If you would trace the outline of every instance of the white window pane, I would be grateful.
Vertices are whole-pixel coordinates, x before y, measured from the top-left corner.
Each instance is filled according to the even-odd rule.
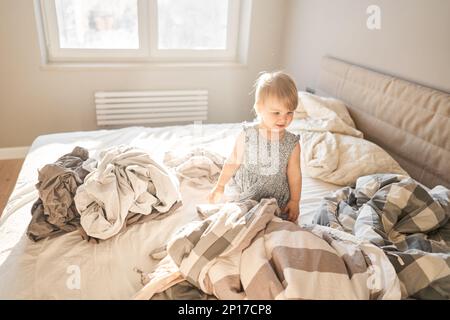
[[[59,32],[60,48],[89,49],[139,49],[138,21],[138,9],[137,0],[55,0]]]
[[[158,0],[158,49],[226,49],[227,32],[228,0]]]

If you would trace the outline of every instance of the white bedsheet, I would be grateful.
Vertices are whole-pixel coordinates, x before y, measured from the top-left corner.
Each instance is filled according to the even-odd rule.
[[[129,299],[142,287],[139,274],[133,270],[136,266],[148,272],[158,262],[150,260],[149,255],[151,251],[164,245],[173,233],[184,224],[198,218],[194,205],[207,202],[206,198],[212,184],[200,189],[192,186],[187,182],[182,182],[180,188],[183,204],[175,213],[164,219],[131,226],[127,231],[108,240],[95,244],[82,240],[76,231],[53,239],[45,239],[35,244],[26,237],[26,230],[31,217],[30,208],[39,195],[34,186],[37,181],[37,170],[46,164],[54,162],[60,156],[71,151],[76,145],[89,149],[91,157],[97,157],[100,150],[116,145],[125,144],[138,147],[148,151],[156,159],[162,163],[165,150],[187,150],[193,147],[205,147],[226,157],[232,149],[234,141],[241,128],[241,124],[211,124],[201,126],[189,125],[158,128],[130,127],[124,129],[66,133],[41,136],[34,141],[25,160],[14,190],[0,219],[0,299]],[[340,187],[304,176],[301,206],[301,223],[309,223],[321,199]]]

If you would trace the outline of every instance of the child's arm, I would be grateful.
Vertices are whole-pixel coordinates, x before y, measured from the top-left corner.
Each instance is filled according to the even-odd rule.
[[[290,192],[290,198],[289,202],[286,207],[283,211],[288,213],[290,221],[296,221],[299,215],[299,204],[301,199],[302,183],[302,179],[300,159],[300,153],[301,151],[300,144],[297,142],[289,158],[288,162],[287,171],[288,181]]]
[[[215,203],[222,195],[224,191],[225,186],[230,179],[236,172],[240,166],[243,160],[244,149],[245,139],[245,133],[241,132],[237,138],[233,149],[230,155],[226,160],[223,167],[217,183],[211,192],[208,198],[210,203]]]
[[[236,172],[240,166],[243,160],[245,137],[245,133],[241,132],[237,138],[232,152],[225,162],[218,180],[217,185],[224,187],[227,183],[231,177],[233,177]]]

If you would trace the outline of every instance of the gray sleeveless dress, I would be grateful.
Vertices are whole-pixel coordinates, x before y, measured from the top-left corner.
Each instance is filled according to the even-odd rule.
[[[258,128],[258,124],[252,123],[244,123],[243,128],[245,135],[245,149],[243,162],[235,174],[234,179],[239,189],[239,194],[237,201],[252,199],[258,201],[264,198],[276,198],[279,208],[284,208],[287,204],[290,198],[290,193],[287,176],[287,168],[288,160],[296,144],[299,140],[299,136],[287,131],[281,139],[271,140],[267,139]]]

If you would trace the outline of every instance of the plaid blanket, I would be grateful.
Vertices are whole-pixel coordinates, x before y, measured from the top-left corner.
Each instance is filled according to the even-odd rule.
[[[383,249],[395,268],[402,285],[403,297],[410,297],[424,299],[450,299],[450,191],[442,186],[438,186],[430,190],[408,177],[394,174],[381,174],[361,177],[357,180],[355,188],[347,187],[337,191],[331,196],[324,199],[313,222],[323,225],[332,227],[355,235],[359,239],[369,241]]]
[[[185,280],[206,294],[223,299],[400,299],[400,285],[394,269],[382,250],[370,243],[358,240],[342,231],[320,226],[305,228],[278,218],[280,211],[274,199],[262,199],[259,203],[253,200],[220,204],[215,208],[211,205],[197,208],[207,218],[202,221],[193,222],[183,227],[167,245],[167,254],[155,271],[147,276],[147,285],[136,295],[136,299],[147,299]]]

